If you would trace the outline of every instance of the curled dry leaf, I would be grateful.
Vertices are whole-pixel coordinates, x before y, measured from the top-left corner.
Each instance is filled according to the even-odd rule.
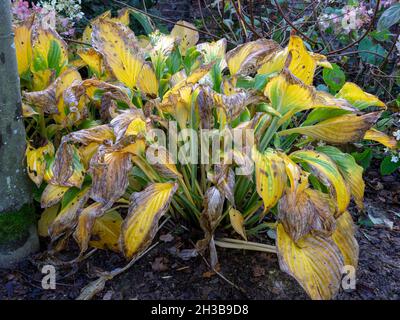
[[[80,158],[80,155],[77,148],[73,145],[68,142],[68,136],[64,136],[55,156],[55,160],[53,165],[51,169],[52,171],[52,175],[50,179],[50,183],[61,186],[70,187],[74,186],[80,188],[83,182],[85,174],[85,170]]]
[[[202,213],[200,217],[200,226],[204,232],[205,236],[204,239],[197,241],[196,247],[200,252],[204,252],[208,246],[210,253],[210,264],[212,268],[216,267],[218,263],[218,258],[214,240],[214,231],[218,225],[222,213],[224,201],[224,197],[222,193],[217,189],[219,188],[213,186],[209,188],[206,192],[204,196],[203,205],[203,209]]]
[[[89,197],[90,186],[84,186],[80,191],[76,193],[72,199],[63,207],[59,213],[56,218],[50,226],[49,233],[53,241],[57,240],[61,236],[66,232],[70,232],[75,226],[77,222],[79,214],[82,208],[88,199]]]
[[[250,42],[240,45],[228,52],[227,51],[226,58],[227,64],[231,75],[248,75],[256,72],[263,62],[267,57],[271,57],[277,52],[279,48],[279,44],[274,41],[266,39],[261,39],[254,41]]]
[[[125,136],[135,136],[146,131],[146,124],[145,120],[144,115],[141,110],[137,109],[130,109],[130,110],[123,112],[112,120],[110,124],[114,131],[116,138],[116,143],[120,142]]]
[[[87,250],[93,227],[95,222],[97,218],[104,214],[106,209],[102,203],[95,202],[81,211],[79,215],[77,226],[74,233],[74,237],[80,248],[82,254]]]
[[[90,165],[90,170],[92,177],[92,187],[90,196],[94,200],[107,206],[113,203],[123,195],[128,185],[128,174],[132,167],[131,156],[129,153],[118,150],[101,145],[97,152],[91,160]]]
[[[294,191],[296,192],[289,191],[280,199],[278,209],[279,213],[278,218],[284,227],[286,232],[295,243],[311,232],[327,236],[331,235],[335,228],[335,220],[334,216],[335,210],[335,206],[329,196],[319,191],[308,188],[304,182]]]
[[[173,183],[153,183],[142,191],[133,193],[131,197],[131,204],[128,211],[128,214],[123,223],[120,241],[122,250],[127,258],[130,259],[139,254],[149,246],[157,231],[159,219],[166,213],[173,196],[177,189],[177,184]]]

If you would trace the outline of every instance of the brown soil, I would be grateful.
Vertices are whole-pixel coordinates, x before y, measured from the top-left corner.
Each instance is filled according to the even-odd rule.
[[[252,299],[307,299],[306,294],[292,278],[279,270],[277,257],[273,254],[236,250],[218,249],[221,268],[220,272],[226,279],[211,273],[202,257],[198,256],[184,261],[178,253],[183,249],[192,249],[189,233],[175,227],[169,222],[162,230],[163,237],[157,236],[159,244],[128,270],[108,282],[103,290],[94,299]],[[366,211],[375,217],[385,217],[388,222],[392,221],[394,226],[365,224],[365,216],[360,216],[352,211],[355,221],[359,221],[357,236],[360,248],[360,257],[355,290],[339,293],[337,299],[343,300],[364,299],[400,299],[400,221],[398,196],[400,189],[397,175],[381,178],[372,170],[367,176]],[[110,252],[98,251],[81,263],[57,269],[57,290],[42,290],[41,285],[42,274],[39,266],[44,263],[43,258],[38,257],[22,263],[10,271],[0,270],[0,299],[75,299],[85,285],[96,279],[96,271],[112,270],[126,263],[120,255]],[[71,244],[70,251],[65,253],[65,259],[78,251]],[[165,236],[166,232],[173,236]]]

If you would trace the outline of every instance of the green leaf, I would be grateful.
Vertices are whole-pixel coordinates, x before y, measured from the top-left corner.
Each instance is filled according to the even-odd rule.
[[[48,67],[52,69],[56,70],[56,71],[58,75],[61,68],[60,64],[61,56],[61,50],[60,46],[58,42],[54,40],[51,40],[50,47],[48,54],[47,61],[48,59]]]
[[[377,29],[380,31],[384,29],[388,29],[400,21],[400,3],[396,3],[398,4],[393,4],[392,6],[385,10],[379,19],[377,25]]]
[[[361,153],[355,152],[351,154],[355,159],[357,163],[363,167],[365,171],[368,167],[369,167],[373,156],[372,149],[368,148]]]
[[[400,161],[394,162],[391,161],[392,157],[391,154],[390,156],[386,156],[381,163],[380,167],[380,171],[382,175],[390,175],[400,167]]]
[[[152,20],[147,16],[140,12],[136,11],[133,8],[130,12],[134,18],[138,21],[143,28],[146,34],[149,34],[155,31],[155,29],[153,26]]]
[[[323,77],[324,81],[327,85],[332,91],[339,91],[344,84],[346,80],[346,77],[344,73],[338,65],[333,63],[332,65],[333,69],[324,68],[323,71]]]
[[[360,42],[358,46],[358,50],[361,51],[359,55],[364,62],[375,65],[379,65],[383,60],[385,55],[386,55],[386,51],[382,46],[378,44],[374,44],[370,37],[366,37]],[[369,52],[364,52],[367,51]]]

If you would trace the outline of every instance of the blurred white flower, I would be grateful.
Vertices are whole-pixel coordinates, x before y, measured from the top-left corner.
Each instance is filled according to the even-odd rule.
[[[391,162],[396,163],[399,161],[399,157],[395,155],[392,155]]]
[[[400,140],[400,130],[395,130],[397,131],[393,132],[393,136],[397,139],[395,140]]]

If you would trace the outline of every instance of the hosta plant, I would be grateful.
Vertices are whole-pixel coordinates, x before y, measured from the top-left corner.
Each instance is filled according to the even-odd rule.
[[[211,267],[218,268],[216,245],[257,249],[277,252],[281,269],[294,277],[312,299],[330,299],[338,292],[344,265],[357,267],[358,251],[353,220],[347,209],[352,197],[359,208],[363,208],[363,169],[339,146],[363,139],[379,141],[389,147],[396,148],[394,140],[373,128],[386,104],[353,83],[346,83],[335,97],[312,86],[317,67],[330,68],[330,64],[324,56],[308,51],[300,37],[293,35],[285,48],[271,40],[261,39],[227,50],[227,40],[197,44],[199,37],[192,24],[180,21],[168,35],[155,30],[147,36],[137,36],[128,28],[129,16],[125,11],[113,19],[108,13],[93,20],[84,32],[81,47],[71,52],[57,33],[32,19],[15,27],[15,38],[22,85],[28,144],[26,153],[28,173],[41,192],[40,203],[44,210],[39,223],[40,234],[50,236],[54,250],[61,250],[71,236],[77,241],[82,254],[90,247],[109,249],[124,254],[128,260],[135,258],[149,246],[155,235],[162,217],[167,215],[202,229],[205,236],[195,244],[198,252],[209,252]],[[267,228],[276,230],[276,247],[247,242],[248,236],[259,235]],[[216,233],[232,231],[244,239],[215,239]]]

